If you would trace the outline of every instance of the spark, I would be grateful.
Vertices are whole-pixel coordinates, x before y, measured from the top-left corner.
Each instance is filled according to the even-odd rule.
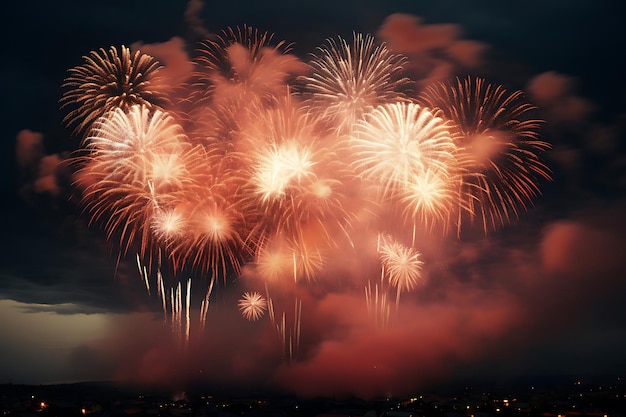
[[[350,139],[350,146],[355,155],[353,162],[355,169],[362,177],[379,185],[382,190],[382,197],[387,197],[396,193],[398,189],[411,181],[413,177],[422,175],[429,170],[446,173],[455,163],[453,155],[455,148],[448,124],[429,109],[413,103],[400,102],[380,106],[370,112],[356,125],[355,130]]]

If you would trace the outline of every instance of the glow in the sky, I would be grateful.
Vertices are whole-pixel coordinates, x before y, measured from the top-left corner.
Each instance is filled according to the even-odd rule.
[[[244,318],[261,322],[266,311],[288,361],[298,360],[303,310],[302,292],[331,291],[344,285],[366,289],[362,312],[369,312],[378,328],[386,328],[392,320],[386,293],[395,292],[397,312],[401,294],[418,291],[427,281],[428,260],[421,254],[427,239],[450,239],[448,231],[472,228],[476,218],[485,233],[517,216],[539,191],[540,181],[549,179],[549,173],[540,156],[549,146],[539,138],[540,122],[529,117],[532,109],[519,92],[508,93],[504,88],[477,78],[429,87],[415,99],[405,89],[410,83],[402,68],[406,60],[369,35],[355,34],[352,43],[341,38],[329,40],[307,64],[290,53],[288,45],[250,27],[226,30],[215,39],[203,41],[192,59],[194,70],[185,83],[168,89],[169,97],[152,90],[162,68],[149,55],[112,48],[108,53],[91,53],[84,65],[70,70],[62,103],[72,109],[65,120],[81,137],[82,147],[73,159],[76,183],[82,192],[84,207],[123,253],[134,252],[147,287],[155,274],[164,309],[185,328],[185,340],[189,341],[191,282],[187,275],[209,276],[205,286],[194,283],[194,291],[201,291],[200,328],[205,326],[215,283],[246,282],[247,290],[237,304]],[[110,80],[129,80],[118,88],[98,88]],[[355,258],[374,268],[347,268]],[[138,83],[137,64],[147,66]]]

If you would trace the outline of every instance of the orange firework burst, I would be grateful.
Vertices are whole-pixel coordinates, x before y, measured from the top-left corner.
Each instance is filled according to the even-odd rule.
[[[69,126],[75,126],[74,134],[86,131],[92,123],[107,112],[116,108],[126,110],[137,104],[141,104],[149,108],[156,107],[161,107],[169,102],[167,96],[158,91],[152,89],[152,84],[158,75],[161,65],[151,56],[137,51],[133,53],[125,46],[121,47],[119,53],[117,48],[113,46],[108,50],[91,51],[89,55],[84,57],[85,63],[69,70],[69,75],[65,80],[63,87],[67,88],[61,100],[61,107],[76,106],[64,117],[64,122]]]
[[[463,169],[460,197],[459,229],[461,225],[462,212],[466,212],[473,218],[478,217],[482,223],[484,231],[506,223],[513,217],[517,217],[520,208],[525,209],[534,197],[539,194],[538,179],[550,180],[550,170],[540,159],[539,154],[549,149],[549,144],[539,139],[540,120],[534,119],[531,114],[534,106],[526,102],[521,91],[510,93],[500,85],[487,84],[482,78],[468,78],[464,80],[458,79],[454,82],[442,83],[429,87],[421,94],[419,101],[427,106],[441,110],[445,116],[453,122],[460,133],[457,137],[457,157]]]
[[[261,318],[264,314],[267,309],[267,302],[261,294],[257,292],[245,292],[240,300],[239,299],[238,306],[243,317],[250,321],[255,321]]]
[[[342,38],[327,40],[327,44],[318,48],[319,54],[310,61],[310,74],[300,79],[309,107],[324,120],[328,120],[341,132],[346,132],[368,110],[380,104],[396,101],[404,96],[401,90],[408,85],[409,80],[401,75],[407,58],[391,53],[385,44],[377,44],[372,36],[354,33],[352,45]]]
[[[195,188],[195,192],[184,193],[178,207],[184,212],[188,228],[184,236],[169,247],[169,254],[178,268],[194,266],[203,271],[209,271],[214,276],[221,275],[225,282],[228,273],[238,274],[241,263],[251,257],[256,243],[252,235],[257,216],[255,207],[249,205],[252,201],[244,196],[243,180],[215,155],[205,159],[205,166],[210,167],[211,175],[199,175],[198,180],[202,187]]]

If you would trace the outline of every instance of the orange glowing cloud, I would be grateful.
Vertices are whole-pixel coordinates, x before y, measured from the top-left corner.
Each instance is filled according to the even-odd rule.
[[[463,29],[457,24],[424,24],[420,18],[408,14],[396,13],[387,17],[379,29],[378,36],[385,41],[392,51],[406,55],[409,59],[408,71],[415,73],[415,81],[421,86],[436,82],[444,81],[454,76],[460,69],[477,68],[481,66],[487,45],[477,41],[461,39]]]
[[[577,95],[575,91],[575,82],[574,78],[552,71],[548,71],[538,75],[529,81],[527,89],[532,99],[541,107],[542,111],[546,113],[547,121],[553,123],[569,123],[574,122],[578,123],[587,119],[593,110],[592,104],[587,100]]]

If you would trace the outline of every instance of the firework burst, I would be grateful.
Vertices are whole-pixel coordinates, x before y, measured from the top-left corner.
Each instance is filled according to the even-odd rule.
[[[263,215],[263,227],[270,234],[283,234],[293,242],[301,242],[305,229],[310,232],[314,229],[328,241],[335,240],[335,230],[345,230],[353,220],[353,216],[348,209],[348,198],[346,189],[349,185],[350,174],[346,164],[339,160],[333,148],[325,144],[330,141],[318,132],[309,114],[296,104],[287,99],[281,106],[259,113],[259,125],[247,132],[248,144],[244,146],[250,161],[248,178],[251,190]]]
[[[423,263],[420,253],[411,247],[406,246],[389,236],[382,236],[380,240],[379,253],[379,258],[384,272],[384,276],[388,279],[390,286],[397,288],[396,299],[396,306],[398,306],[400,295],[402,291],[410,291],[414,289],[419,285],[423,284],[422,269]]]
[[[61,99],[61,107],[76,107],[67,114],[63,120],[68,126],[74,126],[74,134],[86,132],[92,123],[109,111],[118,108],[126,110],[135,105],[140,104],[150,108],[164,107],[169,101],[168,97],[159,91],[152,88],[152,84],[156,81],[161,67],[160,63],[150,56],[139,51],[132,52],[126,46],[122,46],[119,51],[113,46],[108,50],[91,51],[89,55],[84,56],[85,64],[69,69],[69,75],[62,86],[67,89]]]
[[[252,102],[269,102],[285,93],[284,87],[289,79],[302,72],[305,65],[296,57],[289,53],[290,45],[284,41],[273,42],[273,33],[260,31],[250,26],[225,29],[213,39],[202,41],[198,49],[197,68],[192,87],[195,103],[202,103],[208,100],[219,106],[234,101],[245,107]]]
[[[79,166],[76,176],[83,189],[83,200],[94,221],[102,220],[108,237],[119,234],[121,246],[126,249],[135,244],[144,255],[152,243],[150,233],[153,228],[163,233],[173,231],[173,216],[161,210],[167,206],[174,190],[179,190],[189,181],[183,160],[188,147],[184,133],[168,114],[157,109],[153,113],[145,105],[135,105],[124,111],[119,108],[112,110],[95,122],[90,134],[84,141],[86,152],[73,161]],[[158,212],[161,217],[153,225],[153,215]]]
[[[321,119],[328,121],[342,133],[349,131],[350,127],[368,110],[380,104],[396,101],[403,97],[402,89],[407,87],[409,80],[401,75],[407,58],[391,53],[385,44],[377,44],[373,36],[354,33],[352,45],[342,37],[328,39],[326,44],[318,48],[319,54],[310,61],[310,74],[300,79],[308,105],[314,113],[319,114]]]
[[[485,232],[509,222],[512,217],[517,217],[520,209],[526,209],[534,197],[539,194],[538,180],[550,180],[550,170],[541,160],[539,155],[549,149],[549,144],[539,139],[540,120],[532,118],[533,105],[525,101],[521,90],[510,93],[502,86],[487,83],[482,78],[469,78],[462,80],[457,78],[455,82],[441,83],[429,87],[419,96],[419,101],[429,107],[441,110],[444,116],[453,122],[459,133],[457,137],[457,157],[463,169],[459,209],[459,229],[463,212],[481,221]]]
[[[260,293],[256,292],[245,292],[240,300],[239,299],[238,306],[243,317],[250,321],[256,321],[260,319],[264,314],[267,309],[267,301]]]
[[[399,187],[404,187],[412,181],[413,177],[422,175],[430,170],[445,173],[451,168],[455,166],[454,153],[455,148],[449,126],[445,121],[426,108],[413,103],[401,102],[379,106],[369,113],[355,126],[355,130],[350,140],[350,146],[355,155],[352,161],[356,172],[367,180],[379,184],[382,189],[382,196],[387,197],[396,193]]]

